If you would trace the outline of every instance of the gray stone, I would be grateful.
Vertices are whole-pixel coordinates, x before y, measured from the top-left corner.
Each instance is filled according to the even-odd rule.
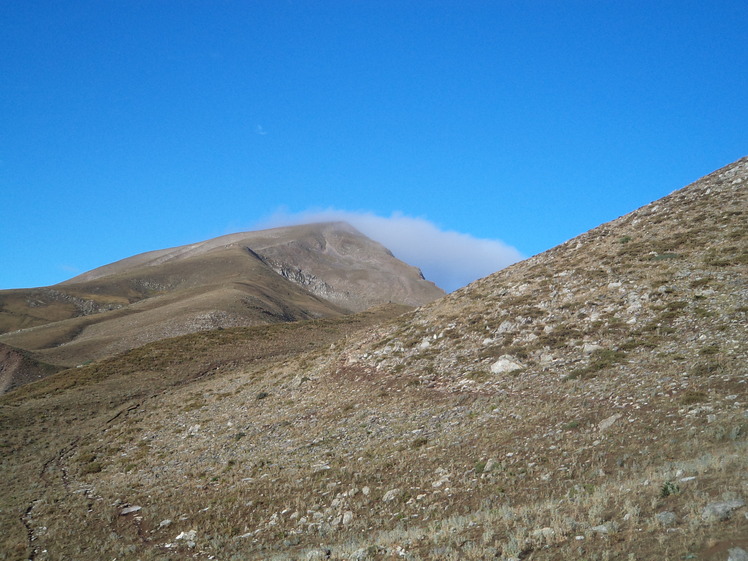
[[[400,496],[401,492],[400,488],[396,488],[390,490],[386,492],[382,498],[383,503],[384,502],[389,502],[394,500]]]
[[[597,350],[603,349],[603,347],[599,345],[590,343],[585,343],[582,348],[584,354],[590,354],[596,351]]]
[[[524,366],[508,355],[503,355],[495,362],[491,365],[490,369],[492,373],[497,374],[507,373],[512,372],[523,369]]]
[[[617,421],[622,417],[622,414],[617,413],[609,417],[598,423],[598,429],[601,433],[609,428]]]
[[[374,559],[373,553],[369,550],[372,548],[359,548],[351,554],[350,559],[352,561],[368,561]]]
[[[140,511],[143,508],[140,506],[129,506],[131,507],[124,508],[120,513],[120,515],[125,515]]]
[[[192,529],[192,530],[186,532],[182,532],[175,538],[175,542],[177,540],[186,540],[189,544],[189,542],[193,542],[196,538],[196,530]]]
[[[544,527],[533,531],[531,535],[536,539],[544,539],[547,541],[551,540],[555,536],[555,532],[552,528],[548,527]]]
[[[307,553],[306,557],[307,561],[319,561],[329,559],[331,554],[330,550],[324,549],[316,549]]]
[[[739,547],[731,548],[727,551],[729,555],[727,561],[748,561],[748,553],[743,549]]]
[[[703,509],[701,517],[705,521],[713,521],[717,520],[721,521],[728,520],[732,515],[734,511],[746,505],[743,499],[735,499],[733,500],[710,503]]]
[[[676,521],[676,516],[674,512],[668,511],[662,511],[664,512],[656,513],[655,517],[658,523],[663,526],[670,526],[674,525]]]

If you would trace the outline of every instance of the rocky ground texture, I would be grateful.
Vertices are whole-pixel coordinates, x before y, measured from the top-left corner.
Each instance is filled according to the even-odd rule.
[[[60,374],[7,395],[0,402],[3,455],[2,525],[8,529],[1,559],[100,559],[102,553],[119,560],[216,559],[336,560],[425,559],[678,559],[737,561],[748,557],[748,330],[747,158],[656,202],[425,306],[395,317],[392,309],[346,318],[250,329],[225,329],[155,343],[113,359]]]

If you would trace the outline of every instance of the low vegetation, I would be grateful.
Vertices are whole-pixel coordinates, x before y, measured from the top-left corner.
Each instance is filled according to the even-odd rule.
[[[416,310],[385,308],[341,318],[246,329],[224,329],[162,341],[31,384],[0,399],[0,444],[3,456],[0,496],[0,559],[237,560],[386,560],[653,559],[725,561],[737,547],[748,551],[748,400],[747,265],[732,257],[723,265],[715,262],[746,247],[738,212],[746,208],[747,162],[740,162],[656,203]],[[718,221],[718,232],[704,226]]]

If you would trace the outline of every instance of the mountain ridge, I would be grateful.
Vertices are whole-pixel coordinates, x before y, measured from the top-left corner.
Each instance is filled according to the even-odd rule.
[[[69,367],[100,358],[159,339],[201,330],[324,317],[335,317],[388,302],[419,305],[444,294],[434,284],[424,280],[419,270],[396,259],[390,251],[343,222],[286,227],[227,235],[195,244],[144,253],[98,268],[52,287],[0,292],[0,325],[5,331],[0,341],[32,352],[37,359]]]

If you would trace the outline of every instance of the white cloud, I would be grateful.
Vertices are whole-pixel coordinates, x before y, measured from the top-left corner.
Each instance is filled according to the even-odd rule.
[[[394,213],[388,218],[369,213],[330,209],[322,211],[306,211],[295,213],[279,211],[255,226],[257,229],[299,224],[328,221],[346,221],[370,238],[383,244],[398,258],[421,269],[425,277],[449,292],[523,259],[523,254],[499,240],[477,238],[468,234],[441,229],[426,219],[407,216],[400,213]]]

